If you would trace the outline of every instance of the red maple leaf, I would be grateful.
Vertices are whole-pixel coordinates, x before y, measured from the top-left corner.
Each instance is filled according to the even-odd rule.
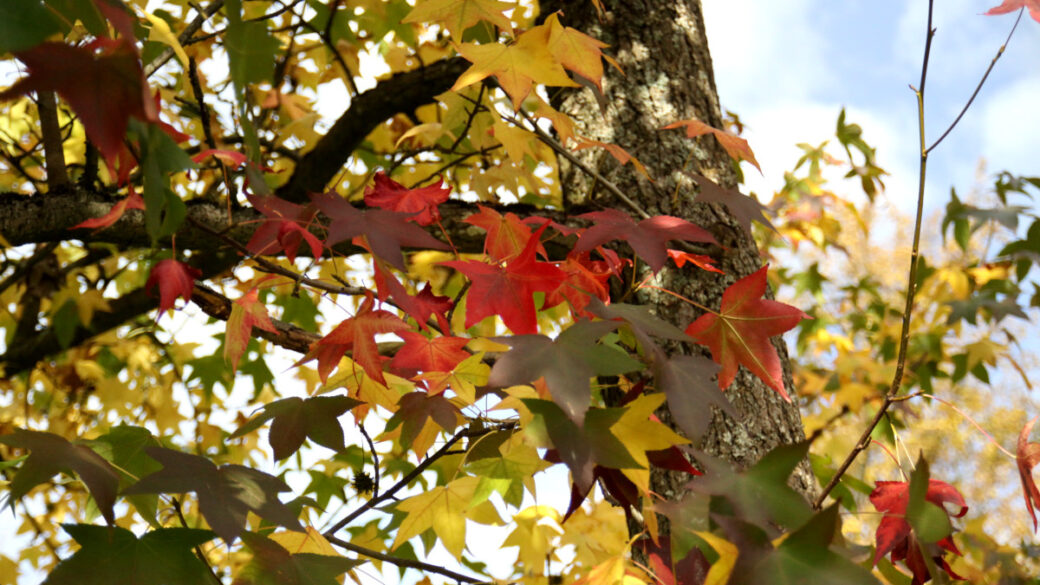
[[[427,249],[448,250],[448,246],[434,238],[428,233],[413,223],[409,223],[407,214],[379,209],[362,211],[354,207],[349,201],[330,191],[319,195],[311,195],[311,199],[318,208],[331,219],[325,244],[330,246],[357,236],[365,236],[372,252],[401,271],[406,270],[401,248],[405,246]]]
[[[533,296],[535,292],[550,292],[556,289],[566,277],[565,273],[551,263],[535,261],[535,251],[540,245],[539,238],[544,227],[533,235],[519,254],[505,264],[488,264],[477,261],[447,261],[440,264],[455,268],[467,276],[472,284],[467,296],[467,303],[465,327],[469,328],[491,314],[501,316],[506,326],[515,334],[533,334],[537,332],[536,310]]]
[[[791,401],[783,386],[781,362],[770,337],[780,334],[794,327],[800,320],[811,317],[795,307],[762,298],[766,289],[767,265],[752,274],[737,281],[724,292],[719,313],[705,313],[687,327],[686,334],[710,349],[715,362],[722,365],[717,379],[720,388],[726,389],[735,378],[739,365],[743,365],[783,396],[785,400]]]
[[[354,316],[343,321],[326,336],[314,343],[310,351],[299,363],[304,363],[314,358],[318,358],[318,370],[320,378],[324,382],[346,352],[351,351],[354,362],[361,366],[370,378],[385,385],[385,379],[382,372],[381,361],[375,336],[384,333],[398,333],[411,330],[410,326],[394,314],[384,310],[373,310],[374,300],[368,297]]]
[[[917,540],[911,536],[912,528],[906,517],[910,496],[909,482],[878,481],[869,498],[876,509],[884,514],[876,533],[876,551],[874,563],[890,552],[893,563],[904,559],[914,576],[913,585],[919,585],[930,579],[930,575]],[[948,503],[959,507],[959,511],[952,516],[957,518],[964,517],[968,508],[962,496],[956,488],[940,480],[930,479],[925,499],[950,514],[943,505]],[[939,548],[959,555],[961,554],[949,535],[935,543]],[[954,579],[962,579],[953,572],[940,551],[933,560]]]
[[[86,220],[69,229],[88,228],[95,228],[99,231],[110,226],[121,218],[127,209],[136,209],[143,210],[145,207],[144,201],[132,186],[130,186],[128,196],[118,202],[104,215],[99,217]]]
[[[200,163],[207,158],[212,156],[231,169],[237,169],[248,163],[248,157],[244,154],[239,152],[219,149],[207,149],[192,157],[192,161],[196,163]]]
[[[258,300],[258,289],[253,288],[240,298],[235,300],[227,324],[224,355],[225,359],[230,362],[233,370],[237,370],[238,363],[248,344],[254,326],[273,333],[276,329],[271,321],[266,306]]]
[[[173,259],[164,259],[157,263],[152,269],[145,288],[149,294],[153,294],[154,287],[158,286],[160,299],[159,306],[159,316],[174,307],[176,298],[180,297],[188,301],[190,300],[195,280],[202,275],[200,270]]]
[[[469,357],[470,353],[462,349],[471,339],[447,336],[429,338],[420,333],[412,331],[402,331],[397,334],[405,341],[405,345],[396,353],[391,361],[390,368],[395,372],[405,377],[411,377],[420,372],[451,372],[462,361]]]
[[[594,296],[605,302],[609,301],[609,292],[606,284],[612,273],[606,261],[592,261],[588,253],[570,256],[558,266],[565,273],[566,277],[559,287],[546,296],[544,308],[550,308],[567,301],[570,305],[575,316],[592,316],[585,309],[590,301],[590,297]]]
[[[713,236],[705,230],[677,217],[664,215],[645,219],[637,223],[628,215],[614,208],[583,214],[577,217],[595,221],[594,225],[583,232],[574,249],[575,253],[587,252],[607,242],[620,239],[628,241],[635,253],[641,258],[656,272],[665,265],[667,257],[667,241],[678,240],[713,243],[717,243]]]
[[[25,64],[29,74],[0,94],[0,100],[8,100],[35,91],[55,91],[67,102],[79,117],[89,138],[102,154],[110,168],[115,168],[131,116],[146,121],[158,122],[158,114],[146,83],[138,53],[131,42],[125,39],[119,42],[98,40],[78,47],[47,41],[15,55]]]
[[[1024,8],[1028,8],[1031,17],[1038,22],[1040,22],[1040,0],[1006,0],[1000,5],[992,8],[984,14],[991,15],[1003,14]]]
[[[677,267],[682,268],[687,262],[691,263],[704,270],[721,274],[724,273],[712,264],[715,260],[709,256],[694,254],[687,252],[669,249],[667,253]]]
[[[506,260],[520,253],[531,239],[532,231],[519,217],[512,213],[507,213],[503,216],[493,209],[478,205],[479,212],[468,217],[463,221],[481,228],[488,232],[485,240],[484,251],[492,260],[497,262]]]
[[[423,226],[428,226],[440,220],[438,205],[448,200],[451,190],[440,180],[435,184],[416,189],[409,189],[391,179],[381,171],[376,173],[374,177],[375,185],[365,191],[364,198],[365,204],[371,207],[377,207],[387,210],[409,214],[408,220]]]
[[[418,295],[410,295],[405,288],[387,266],[386,262],[373,255],[374,278],[377,290],[377,298],[381,301],[386,301],[389,297],[397,307],[416,320],[421,329],[428,330],[431,316],[436,318],[437,323],[442,333],[447,334],[452,330],[445,315],[454,303],[449,297],[434,295],[431,285],[428,281]]]
[[[1032,470],[1040,461],[1040,444],[1029,442],[1029,437],[1038,417],[1028,422],[1023,428],[1018,438],[1016,454],[1016,460],[1022,485],[1026,505],[1034,524],[1034,532],[1037,528],[1037,520],[1034,506],[1040,507],[1040,493],[1034,480]]]
[[[272,195],[265,196],[248,193],[245,195],[252,206],[268,218],[254,233],[247,245],[247,249],[253,254],[272,255],[283,251],[290,262],[294,262],[300,244],[306,240],[315,259],[321,257],[322,245],[319,239],[309,232],[306,228],[312,221],[317,212],[313,206],[303,206],[289,202]]]

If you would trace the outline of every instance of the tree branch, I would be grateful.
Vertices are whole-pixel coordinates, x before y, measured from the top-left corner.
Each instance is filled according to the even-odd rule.
[[[396,114],[409,112],[423,105],[432,103],[437,95],[447,91],[468,66],[468,62],[456,56],[417,70],[399,74],[381,82],[374,88],[354,98],[347,110],[296,167],[291,178],[277,193],[279,197],[297,203],[307,201],[307,193],[324,191],[326,186],[341,169],[372,130]]]

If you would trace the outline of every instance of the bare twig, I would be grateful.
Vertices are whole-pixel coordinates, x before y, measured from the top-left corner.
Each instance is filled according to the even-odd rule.
[[[856,444],[843,461],[831,479],[821,491],[813,504],[814,509],[820,509],[825,499],[838,483],[859,454],[869,447],[873,431],[881,421],[896,398],[902,384],[910,335],[910,326],[916,289],[920,250],[920,237],[923,215],[927,165],[929,149],[926,147],[924,94],[931,46],[935,31],[932,25],[934,0],[929,0],[926,39],[919,86],[915,91],[918,107],[918,123],[920,150],[918,196],[905,306],[903,312],[899,346],[895,371],[892,382],[874,418],[861,435]]]
[[[1021,8],[1014,23],[1005,41],[999,48],[979,82],[968,100],[960,112],[954,120],[938,139],[924,151],[927,153],[931,151],[939,145],[952,131],[957,125],[972,104],[982,88],[997,62],[1003,54],[1015,31],[1022,17],[1025,8]]]
[[[399,567],[416,569],[430,573],[434,573],[446,576],[458,582],[479,585],[491,585],[491,583],[478,578],[470,577],[433,564],[411,559],[407,559],[383,553],[357,545],[330,535],[326,535],[326,539],[331,543],[344,549],[372,559],[390,563]]]

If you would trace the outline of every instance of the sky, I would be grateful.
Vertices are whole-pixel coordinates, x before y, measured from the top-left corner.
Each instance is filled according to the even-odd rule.
[[[745,0],[703,0],[704,15],[721,106],[738,114],[748,127],[745,134],[763,168],[763,177],[747,172],[749,187],[766,197],[782,183],[783,170],[791,168],[800,154],[794,144],[832,139],[838,112],[845,106],[848,121],[862,125],[866,141],[877,149],[878,164],[892,175],[886,179],[889,200],[908,213],[914,208],[918,162],[917,106],[910,86],[919,84],[928,3],[924,0],[881,0],[849,2],[814,0],[757,1]],[[980,94],[958,127],[929,157],[927,207],[944,206],[952,185],[964,190],[972,185],[980,159],[985,159],[990,172],[1004,170],[1033,176],[1040,175],[1040,69],[1033,59],[1040,54],[1040,25],[1026,15]],[[930,142],[939,136],[962,108],[1014,23],[1015,15],[983,16],[998,0],[949,0],[936,3],[932,26],[936,28],[925,91],[926,133]]]
[[[877,148],[878,164],[889,172],[886,197],[907,214],[912,211],[915,197],[918,157],[916,102],[908,84],[919,84],[927,4],[925,0],[824,1],[820,0],[704,0],[704,13],[721,105],[739,115],[746,125],[745,134],[764,172],[747,171],[748,187],[766,197],[781,185],[783,173],[799,158],[798,142],[819,143],[832,138],[837,114],[845,106],[848,120],[862,125],[866,141]],[[990,171],[1004,170],[1034,176],[1040,174],[1040,69],[1031,57],[1040,55],[1040,25],[1026,16],[974,105],[954,132],[930,157],[928,208],[944,206],[951,186],[966,191],[973,183],[980,159],[986,159]],[[982,16],[998,0],[949,0],[937,3],[934,24],[937,28],[926,90],[926,133],[934,140],[957,115],[1012,26],[1016,15]],[[20,520],[5,509],[0,516],[0,543],[7,543]],[[479,549],[492,555],[501,539],[490,538]],[[471,549],[489,535],[473,535],[469,538]],[[21,583],[37,583],[43,575],[29,574]]]

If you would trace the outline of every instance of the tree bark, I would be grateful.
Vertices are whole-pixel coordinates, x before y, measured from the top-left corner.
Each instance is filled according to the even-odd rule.
[[[711,136],[689,140],[681,130],[661,130],[671,122],[694,118],[721,129],[722,120],[699,0],[604,0],[601,15],[588,0],[551,0],[541,2],[542,17],[562,9],[562,22],[610,45],[605,51],[616,59],[622,72],[608,66],[603,82],[603,98],[597,98],[591,89],[563,89],[551,96],[552,105],[577,121],[579,135],[621,146],[645,165],[654,181],[644,178],[630,166],[623,167],[602,149],[584,149],[577,154],[582,161],[612,182],[651,215],[665,214],[683,218],[710,231],[725,248],[714,255],[724,275],[699,270],[666,268],[650,281],[656,286],[674,291],[703,305],[718,308],[723,291],[736,280],[758,270],[763,263],[755,242],[721,204],[694,203],[696,188],[682,170],[699,172],[725,187],[735,187],[737,180],[730,158]],[[701,449],[742,466],[749,466],[775,446],[806,440],[796,402],[790,404],[743,367],[726,394],[742,416],[738,421],[716,410],[710,430],[698,445]],[[561,160],[560,175],[566,204],[624,208],[578,168]],[[702,312],[673,296],[650,288],[637,293],[637,302],[683,329]],[[668,472],[654,472],[651,489],[672,500],[682,496],[688,477]],[[808,496],[816,489],[808,464],[803,463],[792,477],[791,486]],[[784,384],[795,402],[785,343],[777,337],[774,341],[784,365]],[[643,265],[637,282],[651,274]],[[678,345],[671,345],[669,352],[685,351]],[[669,421],[665,408],[658,415]]]

